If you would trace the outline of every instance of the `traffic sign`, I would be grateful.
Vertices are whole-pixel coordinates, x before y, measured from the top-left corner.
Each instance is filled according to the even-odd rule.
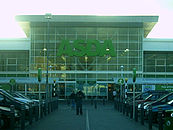
[[[124,79],[120,79],[122,78],[118,79],[118,82],[120,85],[124,84]]]
[[[13,87],[16,83],[15,79],[10,79],[10,83]]]
[[[137,81],[136,80],[136,68],[133,68],[133,82]]]
[[[38,68],[38,81],[41,82],[42,78],[42,69],[40,68]]]

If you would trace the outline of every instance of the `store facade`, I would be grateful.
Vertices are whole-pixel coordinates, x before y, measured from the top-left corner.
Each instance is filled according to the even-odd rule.
[[[144,67],[144,56],[143,43],[144,39],[152,29],[158,20],[158,16],[89,16],[53,15],[48,19],[43,15],[25,15],[23,16],[16,16],[17,20],[30,40],[28,54],[28,68],[27,72],[29,77],[33,77],[37,78],[37,69],[41,67],[43,74],[42,89],[44,92],[45,86],[45,77],[48,69],[49,84],[53,84],[54,79],[55,80],[61,95],[65,97],[70,95],[71,91],[81,89],[85,94],[87,96],[109,96],[115,88],[119,87],[118,79],[123,78],[129,78],[129,87],[132,82],[132,71],[135,67],[137,71],[138,85],[141,86],[143,77]]]

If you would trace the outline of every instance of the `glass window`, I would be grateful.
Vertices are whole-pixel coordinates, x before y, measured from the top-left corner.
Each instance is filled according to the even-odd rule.
[[[16,65],[17,63],[17,59],[15,58],[8,58],[7,60],[7,64],[10,65]]]
[[[161,67],[162,66],[157,67],[156,65],[156,72],[165,72],[165,66]]]

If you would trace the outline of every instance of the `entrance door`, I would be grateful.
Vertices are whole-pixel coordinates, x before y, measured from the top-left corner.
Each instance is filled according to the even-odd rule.
[[[114,99],[113,92],[115,89],[115,84],[109,83],[108,84],[108,100],[113,100]]]

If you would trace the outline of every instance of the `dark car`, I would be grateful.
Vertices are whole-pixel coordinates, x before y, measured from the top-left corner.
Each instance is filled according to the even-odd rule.
[[[146,104],[144,107],[145,110],[148,110],[149,109],[149,105],[151,105],[153,107],[154,106],[166,104],[166,103],[171,101],[172,99],[173,101],[173,92],[170,93],[166,95],[151,103]]]
[[[173,109],[169,110],[165,110],[164,117],[164,129],[167,130],[172,130],[173,128]]]
[[[11,106],[9,105],[14,105],[15,107],[15,109],[21,110],[22,103],[23,104],[24,104],[26,110],[29,109],[29,105],[26,103],[19,100],[18,100],[11,95],[11,94],[6,91],[2,89],[0,89],[0,106],[9,107]]]
[[[165,117],[165,112],[169,110],[172,110],[173,108],[173,98],[172,100],[166,103],[167,104],[157,105],[152,107],[152,114],[154,122],[155,121],[159,121],[157,120],[158,118],[158,114],[159,108],[161,108],[163,112],[163,117]],[[148,112],[147,113],[148,115]]]
[[[16,92],[11,93],[14,97],[15,98],[18,100],[19,100],[28,104],[31,103],[33,107],[39,105],[39,100],[31,99],[28,97],[16,91]]]
[[[28,116],[29,107],[28,104],[25,103],[20,101],[21,100],[18,100],[11,95],[11,94],[6,91],[2,89],[0,89],[0,103],[1,115],[1,119],[0,117],[1,121],[2,121],[4,122],[4,126],[8,126],[10,118],[9,116],[10,114],[10,106],[13,105],[14,105],[15,111],[15,115],[16,119],[15,117],[16,120],[20,118],[16,118],[19,117],[20,117],[21,113],[22,105],[24,105],[25,115]]]
[[[143,100],[137,100],[136,102],[138,105],[138,109],[141,109],[141,103],[144,103],[145,105],[155,101],[164,96],[169,93],[166,91],[162,93],[153,93],[151,94]]]
[[[9,107],[6,107],[0,106],[0,112],[1,110],[0,119],[1,126],[0,124],[0,129],[5,129],[9,127],[10,123],[9,121],[11,117],[11,112],[9,111],[11,111]],[[19,120],[20,115],[19,110],[16,110],[15,108],[14,112],[15,120]]]
[[[161,95],[164,95],[170,93],[167,91],[162,91],[154,90],[151,90],[147,91],[137,95],[136,97],[135,95],[135,102],[139,104],[143,102],[146,102],[151,100],[152,101],[156,100],[156,99],[160,98]],[[131,98],[127,100],[126,103],[131,104],[133,104],[133,98]]]
[[[158,112],[158,111],[160,107],[163,111],[164,113],[165,110],[169,110],[173,109],[173,100],[170,101],[165,104],[161,105],[159,105],[152,107],[152,112]]]

